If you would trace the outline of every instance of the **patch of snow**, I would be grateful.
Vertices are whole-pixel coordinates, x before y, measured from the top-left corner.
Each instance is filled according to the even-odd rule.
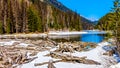
[[[0,46],[8,45],[12,45],[16,42],[21,42],[19,41],[9,41],[5,42],[0,42]]]
[[[62,36],[67,35],[75,35],[88,34],[105,34],[107,32],[103,31],[93,30],[86,30],[82,31],[69,31],[71,32],[67,31],[51,31],[47,34],[50,35],[64,35]]]
[[[110,66],[109,68],[120,68],[120,63],[118,63],[118,64]]]
[[[107,42],[103,42],[98,44],[100,46],[104,46],[109,45],[111,44]]]
[[[12,41],[8,41],[0,42],[0,46],[10,46],[17,42],[19,46],[27,47],[27,46],[31,44],[21,43],[21,41],[17,41],[11,40]]]
[[[20,42],[19,46],[27,47],[27,46],[31,44],[21,43]]]
[[[74,32],[76,31],[70,32],[66,32],[61,31],[57,32],[50,32],[47,34],[52,35],[77,35],[82,34],[86,34],[89,33],[84,31],[78,32]]]
[[[103,68],[99,65],[90,65],[86,64],[74,63],[70,63],[62,62],[58,62],[60,63],[56,63],[55,66],[57,68],[69,68],[67,67],[72,68]],[[42,68],[42,67],[41,66],[41,68]]]
[[[47,62],[52,59],[52,60],[56,60],[54,59],[50,58],[52,57],[43,56],[50,53],[47,51],[43,51],[45,52],[40,52],[35,56],[39,57],[33,61],[29,63],[25,64],[22,65],[22,68],[43,68],[44,67],[37,66],[35,67],[34,64],[37,63]],[[57,58],[57,60],[58,60],[58,59]],[[45,66],[45,68],[46,68],[46,67]]]
[[[99,46],[96,47],[96,48],[89,51],[83,52],[77,52],[72,54],[72,55],[82,57],[82,56],[86,56],[88,60],[89,59],[94,60],[100,62],[101,62],[101,57],[102,53],[106,52],[102,49],[102,46],[107,45],[108,45],[107,42],[102,43],[98,44]]]

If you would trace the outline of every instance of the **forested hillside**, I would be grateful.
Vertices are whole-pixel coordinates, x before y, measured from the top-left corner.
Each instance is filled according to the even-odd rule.
[[[97,26],[96,24],[96,28],[101,30],[112,31],[114,35],[115,38],[116,36],[117,40],[119,40],[120,43],[120,0],[116,0],[113,2],[114,4],[110,12],[108,13],[99,20]]]
[[[115,13],[109,13],[107,14],[101,18],[98,22],[97,26],[95,27],[101,30],[114,30],[115,28],[116,17]]]
[[[114,0],[113,4],[114,2],[114,4],[112,8],[112,11],[107,14],[100,19],[99,22],[96,27],[97,29],[109,31],[109,30],[112,31],[113,35],[113,38],[115,38],[115,42],[116,44],[115,45],[117,46],[117,50],[120,58],[120,0]]]
[[[111,6],[112,7],[111,11],[104,16],[100,19],[99,20],[97,25],[96,26],[97,29],[104,30],[109,30],[114,31],[118,29],[119,31],[120,23],[120,0],[114,0],[113,5],[114,3],[113,7]]]
[[[65,30],[67,29],[72,30],[76,30],[89,29],[93,27],[88,21],[86,22],[87,21],[82,21],[80,16],[76,13],[72,11],[65,7],[66,6],[60,5],[62,4],[58,2],[59,3],[54,3],[53,1],[57,2],[58,1],[56,0],[52,0],[54,1],[48,0],[0,0],[0,33],[21,33],[38,32],[45,32],[51,30]],[[83,25],[87,26],[83,28]]]

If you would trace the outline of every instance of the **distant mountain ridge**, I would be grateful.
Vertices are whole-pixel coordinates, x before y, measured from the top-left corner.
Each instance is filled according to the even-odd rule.
[[[65,12],[72,12],[77,13],[71,10],[65,6],[60,2],[56,0],[43,0],[45,1],[49,4],[50,4],[61,10]],[[85,26],[84,28],[84,24],[86,24],[92,26],[96,24],[96,22],[94,22],[90,20],[89,20],[86,18],[82,16],[80,16],[82,24],[83,23],[84,23],[83,26],[83,28],[87,29],[86,28]],[[79,14],[78,13],[78,15],[79,15]]]
[[[69,9],[60,2],[59,2],[56,0],[43,0],[46,2],[49,4],[50,4],[59,9],[65,12],[72,11]]]

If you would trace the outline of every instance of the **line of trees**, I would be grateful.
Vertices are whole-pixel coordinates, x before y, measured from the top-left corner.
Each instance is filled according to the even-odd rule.
[[[59,29],[63,30],[67,29],[72,30],[82,30],[82,25],[81,18],[77,13],[69,11],[67,12],[62,11],[55,7],[45,2],[41,2],[40,0],[0,0],[0,32],[1,34],[6,33],[20,33],[37,32],[43,32],[48,31],[52,29],[57,30],[61,30]]]

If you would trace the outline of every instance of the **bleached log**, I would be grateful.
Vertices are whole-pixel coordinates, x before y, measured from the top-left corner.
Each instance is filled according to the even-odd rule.
[[[44,65],[50,63],[48,62],[44,62],[42,63],[35,63],[34,66],[39,66]],[[64,60],[55,60],[57,61],[52,61],[52,63],[62,62]]]
[[[81,61],[85,60],[86,57],[78,57],[65,54],[58,53],[54,52],[51,52],[50,55],[52,57],[60,59],[67,61]]]
[[[51,52],[50,55],[51,57],[59,59],[62,59],[62,61],[67,62],[74,62],[88,64],[94,64],[99,65],[101,64],[93,60],[85,59],[88,57],[85,56],[83,57],[79,57],[65,54],[53,52]]]

